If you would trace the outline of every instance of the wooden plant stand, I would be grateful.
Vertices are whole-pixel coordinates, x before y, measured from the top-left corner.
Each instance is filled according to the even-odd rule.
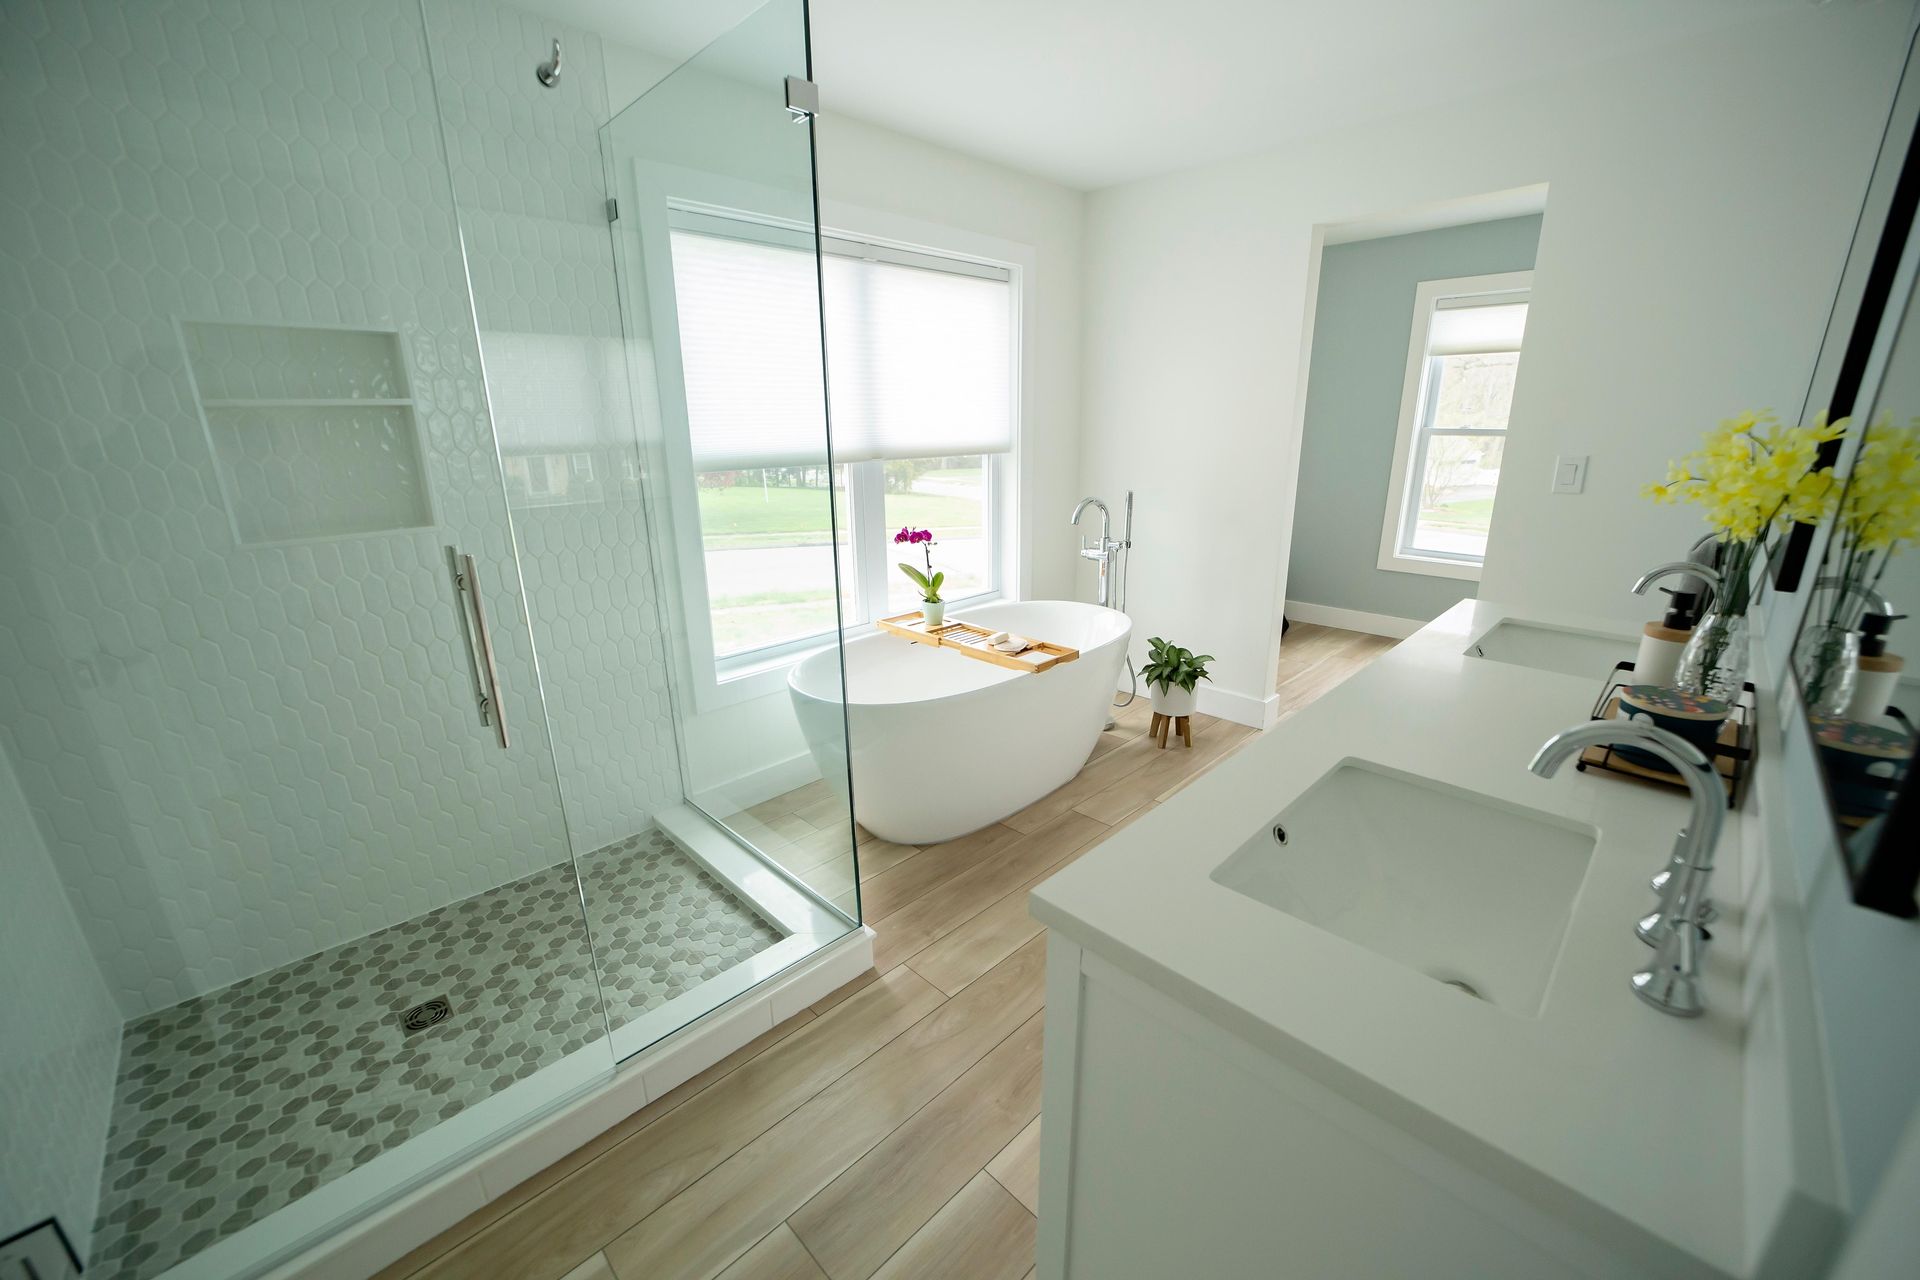
[[[1193,746],[1191,717],[1187,716],[1174,717],[1155,712],[1150,725],[1149,735],[1161,750],[1166,748],[1170,731],[1178,736],[1190,750]]]

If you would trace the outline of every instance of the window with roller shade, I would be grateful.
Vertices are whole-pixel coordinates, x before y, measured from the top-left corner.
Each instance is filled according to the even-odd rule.
[[[810,235],[698,212],[675,213],[671,244],[687,422],[702,536],[705,599],[718,666],[756,661],[832,632],[836,587],[841,611],[849,626],[917,608],[917,596],[897,567],[891,532],[906,525],[935,531],[935,565],[948,575],[941,595],[952,605],[993,594],[1000,583],[994,495],[1006,485],[1014,434],[1014,288],[1007,268],[823,235],[818,304]],[[832,468],[828,467],[818,336],[823,313],[832,409]]]
[[[1418,287],[1400,427],[1383,531],[1380,568],[1473,579],[1484,559],[1526,323],[1531,272],[1426,282]]]

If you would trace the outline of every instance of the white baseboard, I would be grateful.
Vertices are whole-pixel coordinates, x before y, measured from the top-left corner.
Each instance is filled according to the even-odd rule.
[[[1405,640],[1427,624],[1418,620],[1287,599],[1285,606],[1286,617],[1292,622],[1308,623]]]
[[[1263,730],[1277,721],[1279,704],[1277,693],[1262,698],[1202,682],[1196,689],[1196,709],[1198,713]],[[1151,693],[1143,683],[1136,688],[1137,699],[1150,702]],[[1124,669],[1116,686],[1117,692],[1124,693],[1130,689]]]
[[[1203,683],[1196,690],[1196,708],[1200,713],[1258,729],[1264,729],[1277,722],[1279,711],[1279,699],[1277,694],[1270,694],[1263,698]]]

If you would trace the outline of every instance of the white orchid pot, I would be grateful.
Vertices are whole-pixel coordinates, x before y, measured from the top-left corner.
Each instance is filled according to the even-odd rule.
[[[932,602],[922,601],[921,610],[925,625],[931,628],[943,625],[946,607],[944,602]]]
[[[1183,689],[1169,684],[1150,685],[1151,703],[1154,713],[1171,717],[1192,716],[1195,712],[1196,690]]]

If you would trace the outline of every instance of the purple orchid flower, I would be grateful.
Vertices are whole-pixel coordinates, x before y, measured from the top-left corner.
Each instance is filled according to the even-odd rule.
[[[904,563],[898,566],[914,583],[920,590],[924,601],[931,604],[941,603],[939,592],[945,575],[934,570],[931,557],[931,547],[935,545],[933,532],[929,529],[914,529],[904,526],[892,537],[895,544],[921,545],[923,549],[926,566],[924,572]]]

